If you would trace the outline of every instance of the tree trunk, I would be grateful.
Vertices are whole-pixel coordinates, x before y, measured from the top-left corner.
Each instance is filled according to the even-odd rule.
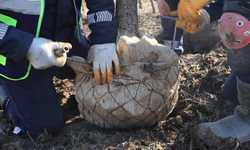
[[[137,5],[137,0],[116,0],[116,17],[118,24],[119,35],[118,37],[125,35],[130,37],[135,36],[140,37],[140,35],[138,29],[138,22]]]

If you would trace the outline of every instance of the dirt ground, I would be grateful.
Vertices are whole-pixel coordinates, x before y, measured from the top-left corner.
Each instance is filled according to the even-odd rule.
[[[206,137],[199,138],[196,134],[196,126],[203,122],[213,122],[229,115],[233,114],[234,107],[238,104],[237,100],[230,100],[223,97],[222,90],[224,84],[231,72],[226,59],[226,54],[220,41],[217,31],[217,21],[205,27],[205,29],[194,35],[184,33],[184,44],[185,52],[180,58],[180,83],[178,104],[170,115],[166,119],[151,127],[144,127],[133,129],[103,129],[89,123],[82,118],[77,108],[77,103],[75,99],[74,84],[74,80],[60,80],[54,77],[54,84],[65,115],[66,123],[61,132],[55,138],[45,133],[36,139],[18,137],[10,132],[8,136],[0,135],[0,146],[1,150],[32,150],[36,149],[55,150],[140,150],[201,150],[210,149],[208,150],[226,149],[249,149],[250,143],[241,144],[237,139],[230,138],[223,140],[211,134]],[[156,1],[154,1],[155,13],[152,13],[152,8],[150,0],[142,0],[142,9],[138,5],[139,28],[140,33],[150,35],[154,37],[160,42],[162,29],[160,23],[160,19]],[[85,24],[83,32],[88,34],[89,30]],[[86,17],[86,13],[81,16]],[[1,112],[0,117],[4,117]]]

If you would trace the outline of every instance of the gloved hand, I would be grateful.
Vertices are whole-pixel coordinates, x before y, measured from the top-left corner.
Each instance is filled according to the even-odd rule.
[[[199,22],[193,23],[186,19],[181,20],[179,16],[179,12],[175,11],[173,11],[169,14],[172,16],[179,17],[179,20],[176,21],[176,27],[181,28],[185,31],[187,31],[189,33],[194,34],[201,30],[202,28],[203,30],[204,25],[209,24],[210,22],[210,16],[206,10],[204,9],[202,9],[197,12],[198,14],[198,16],[197,16],[199,20]]]
[[[200,16],[198,12],[200,10],[204,7],[210,4],[213,0],[180,0],[178,4],[178,8],[177,8],[179,20],[182,21],[186,20],[191,23],[194,24],[201,24],[203,20],[198,16]]]
[[[118,56],[116,50],[116,44],[114,43],[110,43],[106,44],[96,44],[92,46],[90,51],[89,53],[89,57],[88,59],[90,63],[93,63],[94,76],[96,84],[97,83],[102,83],[107,83],[105,82],[112,83],[113,81],[113,67],[112,62],[114,62],[114,65],[116,74],[120,74],[121,71]],[[100,73],[101,71],[101,75]]]
[[[27,59],[28,59],[35,69],[46,69],[53,66],[62,67],[66,62],[67,58],[67,54],[66,54],[72,47],[73,46],[69,43],[59,42],[54,42],[50,40],[43,38],[34,38],[32,43],[26,55]]]

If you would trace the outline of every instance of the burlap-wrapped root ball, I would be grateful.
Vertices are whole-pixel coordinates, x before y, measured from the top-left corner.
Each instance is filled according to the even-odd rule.
[[[121,75],[114,75],[114,82],[110,84],[96,84],[94,80],[93,73],[90,66],[86,62],[85,60],[79,57],[73,57],[69,58],[67,63],[75,71],[77,75],[75,79],[76,85],[76,99],[78,103],[78,107],[81,114],[86,120],[100,127],[107,128],[128,128],[146,126],[151,126],[164,119],[171,113],[175,106],[178,98],[179,78],[179,73],[178,64],[179,58],[172,50],[158,43],[155,39],[144,36],[140,41],[137,37],[130,38],[122,35],[117,45],[117,49],[121,67]]]

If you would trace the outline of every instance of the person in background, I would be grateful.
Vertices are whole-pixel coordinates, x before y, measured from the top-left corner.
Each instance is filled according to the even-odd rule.
[[[1,108],[5,117],[14,127],[14,133],[19,133],[28,134],[35,138],[45,131],[53,135],[58,132],[64,123],[62,109],[55,90],[53,79],[55,75],[60,78],[72,75],[73,71],[65,65],[67,57],[75,55],[85,58],[89,57],[90,62],[93,66],[94,76],[96,83],[111,83],[113,79],[112,67],[118,75],[120,72],[119,60],[116,53],[117,24],[114,15],[114,4],[113,0],[85,0],[88,10],[88,25],[91,31],[88,40],[80,31],[80,27],[79,23],[82,0],[39,0],[33,1],[11,0],[2,0],[0,4],[0,100]],[[114,66],[111,65],[114,61]]]
[[[240,140],[241,144],[250,140],[250,93],[249,95],[250,87],[250,20],[250,0],[223,0],[218,0],[214,3],[211,4],[209,8],[203,8],[212,2],[211,0],[179,0],[177,11],[170,12],[170,15],[179,17],[176,23],[176,26],[190,33],[195,33],[202,29],[204,25],[214,20],[220,18],[220,22],[218,26],[218,30],[221,40],[225,46],[225,50],[227,51],[227,60],[233,72],[226,82],[223,90],[223,94],[229,94],[225,96],[237,97],[239,101],[239,105],[234,109],[234,114],[225,118],[219,120],[215,122],[203,123],[198,126],[198,134],[204,137],[208,127],[216,135],[223,138],[222,139],[230,137],[236,137]]]
[[[177,6],[179,2],[179,0],[158,0],[158,7],[161,17],[161,24],[163,28],[162,43],[172,49],[173,44],[172,43],[174,35],[175,21],[166,19],[163,18],[162,15],[170,15],[170,12],[173,11],[177,10]],[[237,99],[237,93],[236,78],[236,74],[232,73],[224,85],[223,90],[223,94],[225,98],[233,100],[233,99]],[[211,20],[213,20],[209,22],[211,22],[219,19],[222,13],[223,1],[219,0],[217,0],[216,3],[212,3],[208,6],[204,7],[204,11],[205,10],[211,14]],[[183,43],[183,34],[184,32],[182,28],[177,28],[176,32],[175,49],[176,54],[179,56],[184,52]]]
[[[173,43],[174,34],[175,26],[175,22],[174,20],[170,20],[162,17],[164,15],[165,15],[169,16],[171,11],[175,11],[177,10],[177,6],[179,2],[179,0],[158,0],[157,3],[158,8],[161,16],[161,25],[163,29],[162,36],[162,45],[163,43],[166,47],[167,46],[172,49]],[[179,57],[183,52],[184,54],[183,42],[183,38],[184,30],[181,28],[177,28],[176,33],[175,42],[175,46],[174,50]],[[213,10],[210,9],[209,6],[203,8],[207,10],[214,11],[210,13],[212,13],[214,17],[218,17],[218,11],[222,8],[216,4],[214,4],[212,3]]]

